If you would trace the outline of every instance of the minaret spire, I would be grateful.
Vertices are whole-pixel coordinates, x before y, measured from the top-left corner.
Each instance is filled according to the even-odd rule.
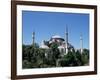
[[[35,42],[35,32],[33,32],[32,35],[32,39],[33,39],[32,43],[34,46]]]
[[[67,45],[68,43],[68,27],[66,25],[66,32],[65,30],[66,40]]]
[[[65,49],[65,53],[68,53],[68,27],[66,25],[65,32],[65,42],[66,46]]]
[[[82,55],[83,49],[83,38],[81,33],[80,38],[80,51]]]

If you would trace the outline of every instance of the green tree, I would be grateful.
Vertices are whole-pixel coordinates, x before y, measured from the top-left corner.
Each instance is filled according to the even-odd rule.
[[[80,52],[81,51],[76,50],[78,51],[76,51],[74,57],[75,55],[75,59],[77,62],[77,66],[82,66],[83,65],[82,56]]]
[[[65,56],[64,54],[64,57],[59,60],[59,65],[62,66],[81,66],[82,65],[82,61],[80,52],[78,51],[75,52],[75,50],[71,50],[73,51],[69,51]]]
[[[35,52],[38,47],[38,44],[34,44],[36,45],[23,45],[22,48],[22,55],[23,67],[26,68],[24,67],[29,68],[35,67],[33,65],[33,62],[35,65],[36,61],[36,53]]]
[[[68,54],[63,57],[67,60],[66,61],[67,65],[65,66],[77,66],[78,65],[76,59],[75,53],[70,51],[67,53]]]
[[[82,60],[84,65],[88,65],[89,63],[89,50],[88,49],[84,49],[82,55]]]
[[[59,58],[60,54],[58,47],[58,43],[57,42],[53,42],[55,43],[52,43],[50,47],[51,48],[51,52],[52,56],[51,54],[52,58],[52,64],[53,62],[56,67],[56,60]]]

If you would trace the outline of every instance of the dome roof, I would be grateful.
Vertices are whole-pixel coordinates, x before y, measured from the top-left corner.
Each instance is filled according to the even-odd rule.
[[[54,36],[51,37],[53,38],[60,38],[62,37],[58,35],[54,35]]]

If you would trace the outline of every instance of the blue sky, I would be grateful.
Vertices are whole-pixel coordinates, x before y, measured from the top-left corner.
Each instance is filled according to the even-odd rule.
[[[40,46],[41,41],[44,40],[48,40],[54,35],[59,35],[64,38],[65,34],[65,28],[67,25],[68,29],[69,43],[70,43],[76,48],[80,48],[80,34],[84,35],[83,36],[83,47],[85,48],[89,48],[89,14],[77,13],[70,13],[54,12],[44,12],[36,11],[38,12],[34,11],[22,11],[22,25],[23,29],[22,34],[23,32],[23,44],[31,44],[32,42],[32,32],[35,31],[35,42],[39,44]]]

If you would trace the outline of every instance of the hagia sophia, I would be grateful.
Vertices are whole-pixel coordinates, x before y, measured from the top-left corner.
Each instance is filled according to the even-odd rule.
[[[50,45],[55,42],[58,44],[58,48],[60,52],[62,52],[62,53],[67,54],[69,50],[72,51],[74,49],[75,49],[74,46],[71,43],[69,43],[69,41],[68,41],[68,27],[66,27],[66,29],[65,29],[65,38],[63,38],[60,36],[59,35],[55,35],[50,38],[49,41],[44,40],[41,42],[41,45],[39,47],[44,49],[49,49],[49,46],[48,45]],[[82,38],[82,35],[80,35],[80,49],[79,49],[82,54],[82,51],[83,51],[83,38]],[[34,39],[35,39],[35,32],[33,32],[33,34],[32,34],[33,43],[34,43]],[[49,44],[47,45],[47,44]]]

